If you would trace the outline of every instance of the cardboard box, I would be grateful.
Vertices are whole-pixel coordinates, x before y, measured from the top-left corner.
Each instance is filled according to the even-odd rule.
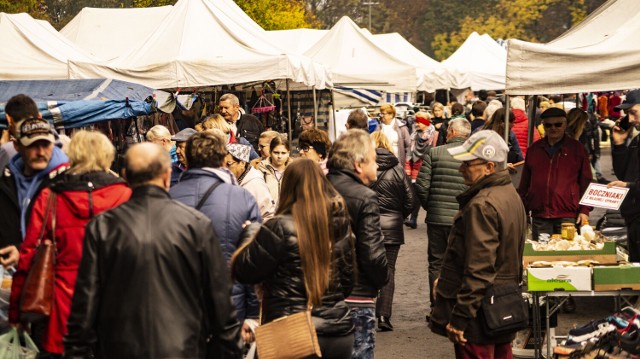
[[[565,291],[590,291],[592,287],[591,267],[551,267],[533,268],[529,267],[527,270],[527,286],[529,292],[539,291],[543,291],[547,292],[560,290]]]
[[[576,262],[580,260],[593,260],[597,261],[601,264],[617,264],[616,242],[605,242],[603,249],[599,250],[565,251],[534,251],[532,243],[525,243],[523,254],[523,259],[525,268],[529,263],[537,261],[567,261]]]
[[[599,291],[621,290],[623,289],[640,290],[640,266],[636,265],[622,265],[620,266],[599,266],[593,268],[593,272],[594,290]]]

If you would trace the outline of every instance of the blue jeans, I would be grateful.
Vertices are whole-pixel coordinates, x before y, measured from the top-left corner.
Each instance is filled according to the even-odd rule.
[[[354,345],[352,353],[352,359],[373,359],[374,355],[375,339],[376,325],[375,308],[371,308],[351,307],[351,314],[355,329],[355,336]]]

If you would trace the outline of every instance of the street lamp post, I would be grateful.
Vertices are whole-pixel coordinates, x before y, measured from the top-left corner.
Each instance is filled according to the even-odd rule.
[[[372,5],[378,5],[379,3],[371,1],[363,3],[363,5],[368,5],[369,7],[368,18],[369,16],[369,30],[371,33],[371,17]]]

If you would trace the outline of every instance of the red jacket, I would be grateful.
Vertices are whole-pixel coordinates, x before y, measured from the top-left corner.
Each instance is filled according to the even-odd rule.
[[[592,207],[578,205],[581,197],[592,180],[592,174],[588,155],[580,142],[565,135],[560,148],[552,157],[547,153],[548,143],[544,138],[535,142],[529,149],[525,162],[518,191],[527,211],[531,211],[532,217],[545,218],[576,218],[579,213],[588,214]]]
[[[43,189],[35,201],[23,244],[20,249],[20,259],[13,280],[10,300],[9,319],[11,323],[19,323],[19,303],[26,276],[31,268],[44,218],[47,204],[52,190],[57,193],[56,206],[56,225],[55,236],[57,252],[55,270],[54,302],[47,329],[43,339],[43,349],[52,353],[62,354],[64,350],[62,340],[67,331],[67,320],[69,315],[77,273],[82,256],[85,225],[92,217],[106,210],[114,207],[128,200],[131,192],[125,181],[105,172],[94,172],[82,175],[63,174],[56,178],[50,187]],[[45,238],[51,239],[51,216],[46,224]]]
[[[517,139],[522,152],[523,157],[526,159],[526,156],[528,144],[528,132],[529,122],[528,118],[526,114],[523,110],[518,109],[514,109],[513,112],[515,116],[514,124],[512,129]],[[534,142],[540,139],[540,137],[537,130],[534,129],[533,133],[534,135],[533,140]]]

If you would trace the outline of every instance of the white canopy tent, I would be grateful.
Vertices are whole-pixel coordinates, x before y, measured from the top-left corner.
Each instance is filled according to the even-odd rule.
[[[423,53],[398,33],[373,34],[373,39],[379,47],[400,59],[415,66],[418,70],[422,77],[418,86],[418,90],[423,91],[433,92],[437,89],[450,89],[454,83],[458,86],[466,87],[470,87],[470,80],[461,73],[451,74],[442,64]]]
[[[92,57],[81,50],[54,29],[48,22],[36,20],[26,13],[14,14],[0,13],[0,41],[2,45],[0,51],[0,80],[52,80],[69,79],[67,60],[93,61]]]
[[[640,0],[609,0],[579,24],[548,44],[538,44],[512,39],[508,41],[507,81],[507,93],[514,95],[528,95],[552,93],[569,93],[603,91],[634,88],[640,85],[640,43],[637,39],[640,35]]]
[[[90,54],[101,60],[111,60],[131,51],[132,45],[141,43],[155,31],[172,10],[173,6],[164,6],[160,7],[138,8],[83,8],[60,32],[65,37]]]
[[[370,35],[366,35],[352,20],[345,16],[338,21],[329,31],[308,50],[304,54],[313,60],[327,66],[333,75],[333,80],[336,86],[345,86],[353,88],[361,88],[382,90],[388,92],[415,92],[419,83],[419,79],[415,66],[399,60],[378,46],[372,39]]]
[[[281,30],[267,31],[267,34],[272,42],[296,54],[302,54],[305,52],[321,39],[329,30],[324,30],[300,28],[300,29]]]
[[[69,69],[71,78],[94,78],[99,77],[119,79],[139,83],[152,88],[177,88],[207,86],[279,79],[288,79],[321,89],[331,85],[330,75],[324,68],[300,56],[287,54],[268,40],[262,29],[245,15],[238,15],[242,11],[230,0],[180,0],[149,37],[134,45],[129,52],[111,61],[97,62],[69,61]]]
[[[505,49],[500,46],[487,35],[480,36],[477,32],[473,32],[458,49],[447,59],[443,61],[443,65],[448,69],[454,73],[461,73],[466,74],[469,78],[471,88],[475,91],[483,89],[488,90],[503,90],[505,85],[507,54]],[[451,88],[463,88],[467,87],[466,79],[456,78],[452,78],[456,82]]]

